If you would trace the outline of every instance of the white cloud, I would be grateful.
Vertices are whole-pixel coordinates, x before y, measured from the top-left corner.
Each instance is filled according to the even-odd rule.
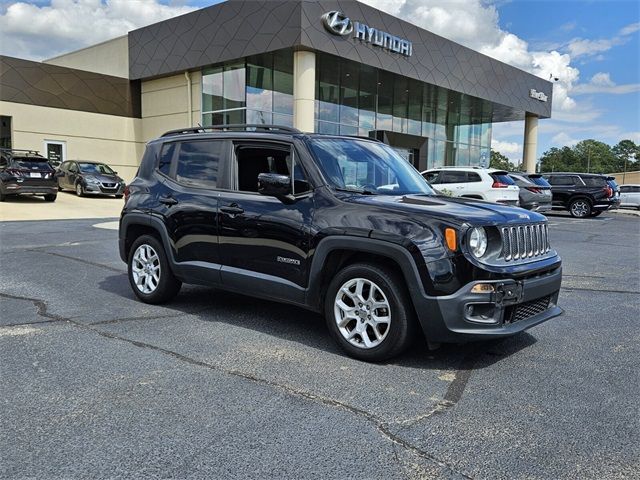
[[[0,15],[0,52],[6,55],[39,60],[77,49],[125,34],[131,30],[194,10],[194,8],[176,5],[163,5],[157,0],[77,0],[52,0],[50,5],[40,6],[24,2],[14,2],[8,5],[5,12]]]
[[[631,140],[635,142],[636,144],[640,144],[640,131],[633,131],[631,132],[627,132],[621,133],[618,137],[618,141],[625,140]]]
[[[573,38],[567,45],[567,49],[574,59],[583,56],[593,56],[609,50],[615,46],[627,43],[630,39],[630,35],[640,30],[640,22],[624,26],[614,37],[610,38],[591,40],[593,39]]]
[[[634,83],[630,84],[618,85],[612,80],[609,73],[601,72],[597,72],[591,79],[589,83],[576,85],[572,91],[572,93],[577,95],[584,94],[606,93],[607,94],[626,94],[640,91],[640,83]]]
[[[560,147],[567,146],[572,146],[578,143],[579,140],[572,138],[564,132],[561,132],[553,136],[551,142]]]
[[[492,149],[493,149],[507,156],[523,152],[522,151],[522,145],[517,142],[509,142],[503,141],[496,139],[492,139]]]

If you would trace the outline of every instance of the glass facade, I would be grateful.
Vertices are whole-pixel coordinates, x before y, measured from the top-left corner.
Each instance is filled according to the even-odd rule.
[[[289,51],[280,51],[272,53],[264,54],[204,69],[202,80],[202,126],[243,123],[256,124],[273,124],[293,126],[293,53]]]
[[[318,133],[370,136],[383,139],[400,150],[403,156],[420,168],[429,168],[445,165],[478,165],[490,159],[492,105],[488,102],[456,92],[323,53],[316,53],[316,84],[315,129]],[[202,90],[202,126],[243,123],[293,126],[293,51],[281,50],[203,69]]]
[[[316,131],[320,133],[375,136],[375,132],[384,131],[426,138],[426,168],[444,165],[480,165],[482,157],[488,161],[490,156],[492,107],[490,103],[439,87],[329,55],[318,53],[316,59]],[[408,149],[406,158],[414,158],[413,149]]]

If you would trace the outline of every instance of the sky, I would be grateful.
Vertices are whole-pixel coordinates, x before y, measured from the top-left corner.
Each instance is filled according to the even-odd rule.
[[[612,145],[625,138],[640,143],[640,0],[363,0],[368,4],[457,42],[546,79],[555,76],[552,118],[539,121],[538,157],[551,147],[571,146],[583,139],[592,138]],[[11,1],[0,0],[0,54],[40,60],[125,34],[130,30],[219,2],[214,0],[53,0]],[[492,147],[514,161],[521,161],[524,122],[494,123]]]

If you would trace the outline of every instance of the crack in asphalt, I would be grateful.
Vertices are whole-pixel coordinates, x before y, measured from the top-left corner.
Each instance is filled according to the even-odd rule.
[[[106,269],[119,273],[126,273],[126,270],[113,267],[103,264],[86,260],[79,258],[54,252],[51,252],[38,249],[28,249],[24,251],[27,251],[46,254],[72,260],[89,265]]]
[[[381,435],[393,444],[394,454],[402,470],[402,466],[395,450],[395,444],[426,460],[469,480],[474,480],[471,476],[459,471],[450,463],[440,460],[426,451],[399,436],[400,432],[409,425],[405,426],[395,434],[391,429],[390,424],[374,414],[362,409],[337,400],[319,395],[285,384],[272,381],[243,371],[227,368],[192,358],[177,352],[144,342],[138,341],[96,328],[101,322],[93,324],[85,324],[72,319],[49,313],[45,301],[37,299],[8,294],[0,292],[0,297],[32,302],[37,307],[37,314],[53,321],[62,321],[82,329],[91,331],[105,338],[124,342],[139,348],[151,350],[163,354],[190,365],[204,368],[240,378],[277,389],[291,395],[335,408],[339,408],[364,419],[371,423]],[[463,375],[459,377],[460,369],[456,373],[456,377],[447,390],[445,397],[438,405],[442,404],[439,410],[437,405],[429,414],[418,417],[418,421],[434,414],[437,410],[444,411],[454,406],[461,397],[471,373],[470,369],[464,371]],[[473,366],[478,359],[477,350],[463,357],[460,368]]]

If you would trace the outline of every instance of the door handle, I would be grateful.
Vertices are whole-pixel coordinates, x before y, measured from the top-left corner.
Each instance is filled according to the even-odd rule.
[[[221,207],[220,210],[225,213],[232,215],[236,215],[244,213],[244,209],[240,207],[235,204],[231,204],[233,205],[225,206]]]
[[[177,201],[175,198],[168,196],[164,196],[166,197],[160,197],[159,202],[168,206],[174,205],[178,203],[178,199]]]

